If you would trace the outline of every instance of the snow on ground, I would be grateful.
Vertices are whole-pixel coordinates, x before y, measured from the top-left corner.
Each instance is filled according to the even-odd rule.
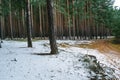
[[[26,48],[27,44],[26,42],[10,41],[4,41],[4,43],[2,43],[2,48],[0,48],[0,80],[89,80],[90,74],[90,70],[86,68],[86,67],[83,62],[77,61],[81,58],[86,54],[95,55],[100,62],[109,66],[115,69],[116,69],[116,75],[120,74],[120,72],[116,66],[112,65],[106,57],[106,56],[98,52],[97,50],[80,48],[69,46],[71,47],[63,47],[59,46],[59,54],[55,55],[36,55],[33,53],[49,53],[50,51],[49,44],[48,46],[49,42],[48,40],[42,40],[34,42],[33,43],[33,48]],[[62,40],[58,40],[57,43],[59,44],[64,43],[71,44],[85,43],[89,43],[92,41],[80,41]]]

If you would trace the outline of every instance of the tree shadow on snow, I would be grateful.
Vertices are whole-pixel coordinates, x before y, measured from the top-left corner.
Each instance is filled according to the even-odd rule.
[[[45,53],[32,53],[32,55],[43,55],[41,56],[50,55],[57,55],[57,54]]]

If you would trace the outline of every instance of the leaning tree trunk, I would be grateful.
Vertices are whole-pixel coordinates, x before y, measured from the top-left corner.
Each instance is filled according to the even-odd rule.
[[[27,38],[28,42],[27,40],[28,44],[28,47],[32,47],[31,32],[31,21],[30,8],[30,0],[26,0],[26,21],[27,33]]]
[[[51,0],[45,0],[47,1],[47,5],[48,15],[48,19],[49,33],[49,37],[51,50],[51,54],[57,54],[58,53],[58,49],[56,44],[56,40],[55,36],[54,27],[53,14],[53,6],[52,2],[54,1]]]

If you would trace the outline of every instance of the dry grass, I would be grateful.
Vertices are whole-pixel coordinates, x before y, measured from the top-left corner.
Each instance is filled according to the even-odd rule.
[[[71,46],[67,43],[60,43],[58,46],[66,48]]]
[[[114,51],[120,54],[120,44],[113,44],[111,39],[107,40],[96,40],[90,44],[77,44],[78,48],[79,47],[85,48],[96,49],[103,53],[107,53],[111,51]]]

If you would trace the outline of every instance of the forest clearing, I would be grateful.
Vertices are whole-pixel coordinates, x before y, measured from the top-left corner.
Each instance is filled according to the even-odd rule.
[[[90,44],[77,44],[76,46],[80,47],[85,48],[95,49],[102,53],[112,53],[119,56],[118,57],[120,56],[120,44],[114,44],[111,39],[107,39],[103,40],[92,40],[94,41]]]
[[[82,48],[78,47],[78,44],[84,44],[89,45],[94,43],[94,41],[83,41],[75,40],[77,41],[71,40],[57,40],[58,50],[59,50],[59,54],[53,55],[39,55],[42,54],[50,53],[50,48],[49,41],[47,40],[38,40],[33,42],[33,48],[27,48],[26,46],[26,42],[22,41],[2,41],[5,43],[2,43],[3,48],[1,49],[0,50],[0,65],[3,65],[1,66],[0,67],[0,79],[3,80],[64,80],[62,79],[69,80],[79,80],[80,77],[80,79],[89,80],[96,75],[94,72],[92,73],[91,74],[89,73],[93,71],[92,70],[90,70],[87,63],[83,61],[86,54],[95,56],[97,59],[101,64],[102,65],[112,68],[116,72],[109,72],[111,71],[108,67],[108,72],[109,76],[108,79],[109,79],[115,75],[118,79],[119,80],[120,70],[120,57],[114,53],[112,54],[108,52],[102,52],[102,53],[97,50],[93,49],[88,48],[90,47]],[[105,47],[108,45],[102,45],[99,47]],[[104,42],[102,40],[100,44]],[[95,48],[99,48],[98,46]],[[99,80],[101,78],[100,76]]]

